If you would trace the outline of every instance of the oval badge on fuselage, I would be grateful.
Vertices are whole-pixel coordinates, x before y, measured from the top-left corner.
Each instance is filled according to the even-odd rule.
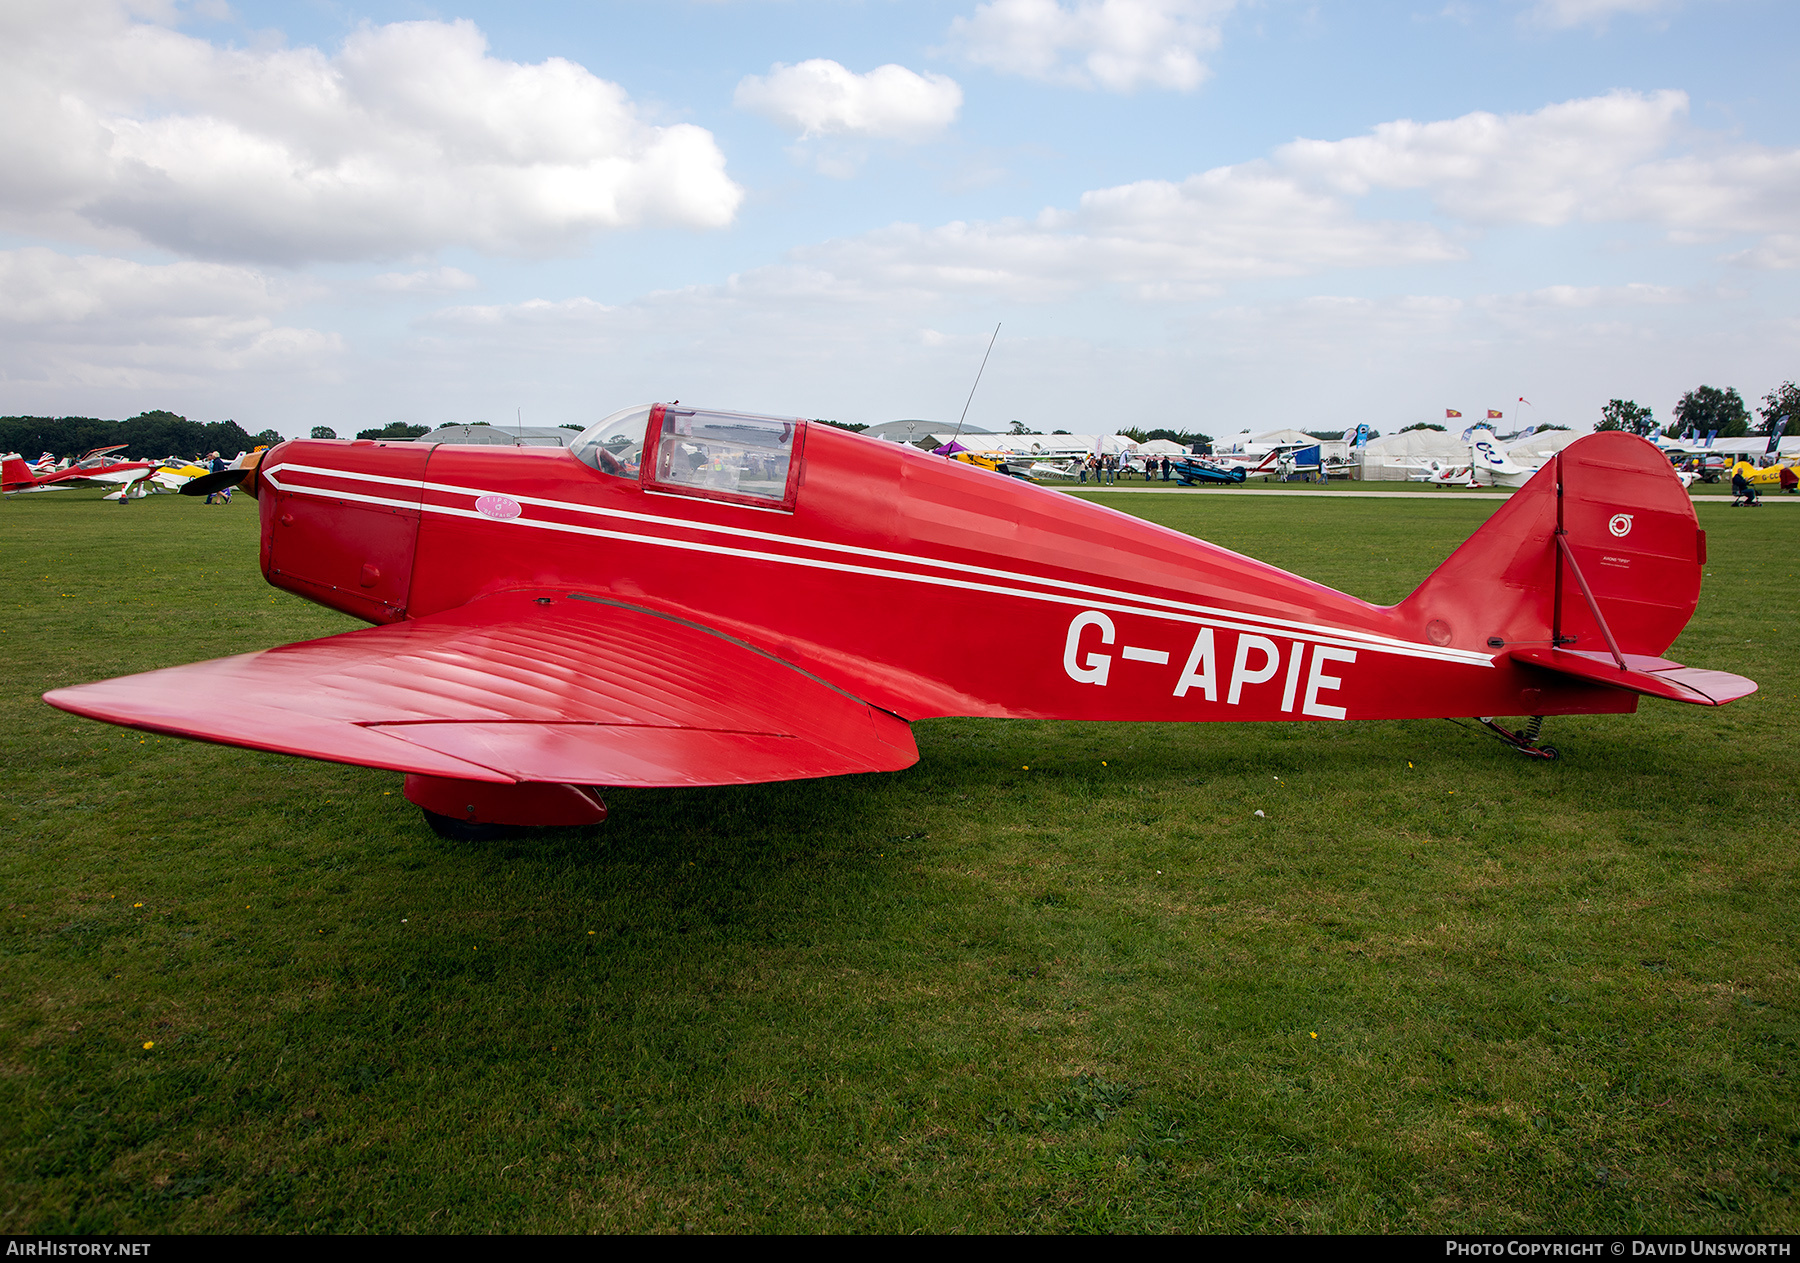
[[[522,512],[521,506],[514,500],[506,496],[491,494],[479,497],[475,503],[476,509],[483,515],[496,520],[507,520],[519,517]]]

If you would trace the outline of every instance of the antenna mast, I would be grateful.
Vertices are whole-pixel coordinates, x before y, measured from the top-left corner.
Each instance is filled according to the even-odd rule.
[[[953,442],[959,438],[969,408],[987,362],[1001,325],[998,321],[995,330],[991,337],[989,346],[985,353],[969,396],[961,415]]]

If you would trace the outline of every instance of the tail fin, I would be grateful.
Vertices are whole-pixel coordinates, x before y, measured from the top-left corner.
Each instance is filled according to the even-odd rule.
[[[1651,443],[1623,433],[1601,433],[1579,440],[1551,459],[1396,609],[1406,623],[1433,643],[1507,654],[1515,661],[1650,694],[1716,705],[1755,690],[1752,681],[1715,672],[1686,672],[1680,690],[1668,672],[1683,669],[1659,658],[1686,626],[1696,607],[1707,547],[1690,498],[1665,458]]]
[[[36,480],[27,463],[19,455],[7,455],[0,463],[0,490],[8,492],[21,489],[35,484]]]
[[[1527,472],[1513,462],[1510,457],[1499,445],[1499,440],[1492,430],[1484,425],[1471,430],[1469,441],[1472,467],[1495,474],[1517,475]]]

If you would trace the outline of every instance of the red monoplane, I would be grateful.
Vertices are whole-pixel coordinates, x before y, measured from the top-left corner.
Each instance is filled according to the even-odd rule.
[[[121,486],[121,492],[127,494],[140,482],[150,477],[161,467],[158,462],[109,459],[109,454],[129,445],[119,444],[92,450],[69,468],[38,473],[18,455],[10,454],[0,459],[0,490],[9,495],[24,492],[70,489],[77,483],[105,482]]]
[[[1379,607],[1202,541],[1042,487],[806,421],[656,405],[614,415],[565,449],[296,440],[268,450],[255,467],[193,480],[189,495],[240,479],[261,502],[261,566],[270,583],[377,625],[319,640],[51,692],[49,703],[89,717],[159,732],[406,773],[406,794],[442,832],[497,824],[592,824],[606,815],[596,787],[725,785],[905,768],[918,757],[909,724],[930,715],[1169,721],[1323,720],[1480,716],[1519,750],[1544,758],[1536,723],[1513,733],[1491,717],[1633,712],[1641,695],[1716,706],[1754,692],[1754,682],[1661,659],[1696,607],[1706,544],[1688,497],[1661,453],[1641,439],[1611,432],[1577,441],[1550,462],[1402,603]],[[997,651],[1018,667],[1002,674],[983,668]]]

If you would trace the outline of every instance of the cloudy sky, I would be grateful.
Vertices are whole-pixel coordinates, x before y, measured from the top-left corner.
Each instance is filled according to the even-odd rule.
[[[1756,399],[1800,370],[1800,10],[1791,0],[1320,0],[726,0],[561,4],[352,0],[7,0],[0,8],[0,413],[127,415],[152,407],[288,433],[405,422],[581,423],[653,398],[854,421],[957,417],[995,323],[1004,325],[969,420],[1079,430],[1135,423],[1229,433],[1248,427],[1399,426],[1494,407],[1531,421],[1589,426],[1608,397],[1634,397],[1666,420],[1682,390],[1711,383]]]

